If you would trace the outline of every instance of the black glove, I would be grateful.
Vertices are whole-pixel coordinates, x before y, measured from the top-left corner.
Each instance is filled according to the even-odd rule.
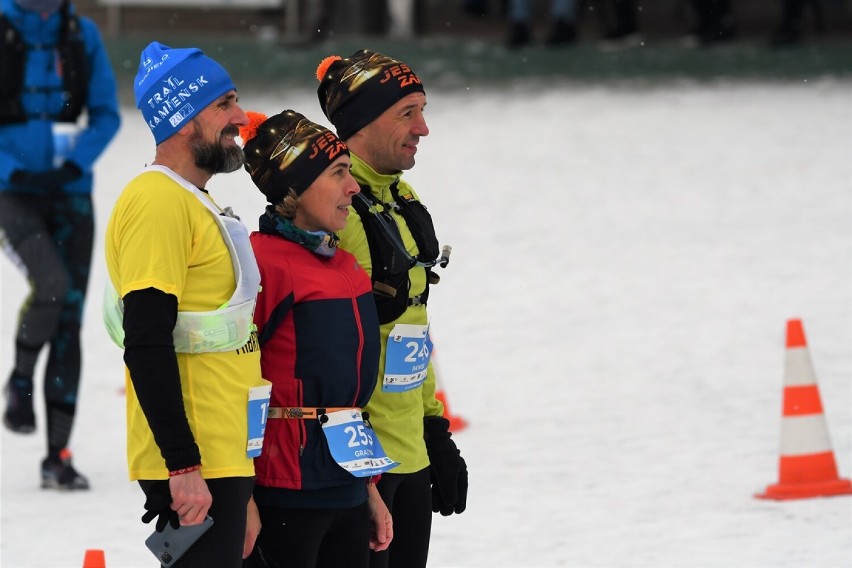
[[[10,182],[15,185],[24,186],[45,190],[48,193],[61,193],[64,185],[81,177],[82,171],[73,162],[66,161],[61,167],[40,172],[34,172],[27,170],[15,170],[10,177]]]
[[[430,473],[432,488],[432,506],[433,512],[439,512],[444,516],[448,516],[454,513],[459,514],[465,510],[468,485],[468,474],[466,464],[455,444],[451,439],[448,420],[442,417],[424,417],[424,438],[430,463]]]
[[[158,518],[155,527],[157,532],[162,532],[168,523],[176,530],[179,526],[179,517],[176,511],[172,510],[170,506],[172,501],[168,480],[158,480],[154,481],[141,481],[139,482],[146,496],[146,501],[144,505],[146,512],[141,518],[143,523],[150,523],[154,518]]]

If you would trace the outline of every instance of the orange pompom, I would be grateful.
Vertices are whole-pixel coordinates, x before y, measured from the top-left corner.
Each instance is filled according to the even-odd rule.
[[[322,82],[330,66],[336,61],[342,59],[340,56],[334,55],[325,58],[321,61],[317,68],[316,72],[316,76],[318,81]]]
[[[247,111],[246,114],[249,119],[249,123],[246,125],[239,128],[239,133],[244,145],[250,140],[256,136],[259,126],[269,118],[264,114],[259,112]]]

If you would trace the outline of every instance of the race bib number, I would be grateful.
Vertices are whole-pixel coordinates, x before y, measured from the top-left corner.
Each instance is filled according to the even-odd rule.
[[[360,409],[352,408],[333,412],[326,414],[328,420],[322,424],[322,429],[327,441],[332,457],[340,466],[355,477],[368,477],[380,474],[399,465],[386,455],[374,431],[364,422]]]
[[[428,325],[396,324],[388,337],[386,352],[385,370],[382,386],[383,392],[403,392],[420,387],[426,378],[428,365],[431,356],[432,348]]]
[[[249,390],[248,401],[248,433],[247,456],[251,458],[257,457],[261,455],[264,436],[268,417],[269,403],[271,395],[271,384],[250,388]]]

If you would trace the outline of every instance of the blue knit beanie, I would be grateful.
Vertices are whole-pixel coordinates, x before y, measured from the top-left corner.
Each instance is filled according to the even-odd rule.
[[[171,48],[155,41],[149,44],[142,52],[138,71],[134,83],[136,104],[154,135],[156,144],[160,144],[179,130],[193,117],[222,95],[235,88],[229,75],[221,65],[196,48]]]

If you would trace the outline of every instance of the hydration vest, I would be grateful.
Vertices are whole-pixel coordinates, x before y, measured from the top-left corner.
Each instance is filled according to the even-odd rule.
[[[394,201],[390,203],[383,203],[374,196],[368,185],[361,185],[361,192],[353,197],[352,205],[362,221],[371,255],[373,292],[380,324],[392,322],[402,315],[409,305],[427,304],[430,284],[436,284],[441,279],[432,269],[440,253],[439,246],[431,216],[423,204],[411,196],[401,197],[395,181],[389,188]],[[409,298],[410,281],[409,270],[418,264],[426,270],[426,287],[421,294],[413,298]],[[391,214],[392,210],[397,212],[405,221],[419,251],[415,258],[406,251],[397,223]]]
[[[87,88],[90,72],[86,57],[85,46],[78,16],[70,14],[67,2],[61,9],[61,22],[57,44],[25,44],[19,32],[4,14],[0,13],[0,68],[3,72],[0,82],[0,125],[26,122],[32,119],[51,120],[55,122],[76,122],[86,103],[87,95]],[[24,84],[27,53],[34,50],[50,50],[57,49],[62,85],[58,87],[35,86],[26,88]],[[22,101],[25,88],[34,91],[61,91],[64,103],[60,113],[48,115],[43,113],[29,114],[25,111]]]
[[[146,171],[160,171],[198,198],[214,218],[230,255],[236,286],[231,298],[226,304],[215,310],[200,312],[190,312],[178,311],[176,324],[172,334],[176,353],[202,353],[230,351],[244,346],[256,329],[253,318],[257,295],[260,288],[260,274],[245,225],[230,213],[230,208],[221,211],[199,190],[163,166],[147,166]],[[103,317],[109,336],[118,347],[124,348],[123,302],[111,281],[107,278],[102,309]]]

